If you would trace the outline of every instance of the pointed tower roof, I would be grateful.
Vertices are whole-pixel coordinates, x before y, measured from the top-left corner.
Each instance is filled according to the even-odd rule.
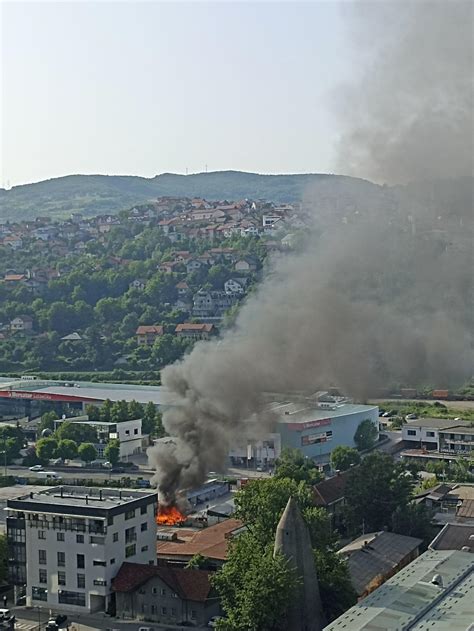
[[[300,579],[301,583],[288,611],[288,631],[322,631],[325,622],[322,608],[316,571],[314,563],[314,557],[311,545],[309,531],[297,502],[294,498],[290,497],[278,524],[275,539],[274,554],[281,553],[295,570]]]

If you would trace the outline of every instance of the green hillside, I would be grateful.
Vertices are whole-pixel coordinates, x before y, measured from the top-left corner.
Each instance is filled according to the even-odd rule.
[[[263,175],[233,171],[194,174],[186,176],[166,173],[150,179],[134,176],[73,175],[15,187],[10,190],[0,189],[0,220],[13,220],[31,218],[38,216],[65,217],[76,211],[90,216],[105,213],[115,213],[139,203],[163,196],[180,196],[235,200],[243,198],[264,199],[280,202],[298,201],[309,190],[321,186],[338,192],[342,189],[356,189],[361,193],[368,188],[375,189],[380,188],[364,180],[335,175],[311,174],[281,175]]]

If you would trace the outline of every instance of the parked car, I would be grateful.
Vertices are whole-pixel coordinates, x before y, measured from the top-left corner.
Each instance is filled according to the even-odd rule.
[[[405,420],[415,420],[419,417],[416,414],[412,413],[405,416]]]
[[[125,471],[126,470],[122,467],[119,467],[115,466],[111,468],[111,472],[114,473],[124,473]]]
[[[10,619],[11,617],[11,613],[9,609],[4,608],[0,608],[0,621],[5,621]]]
[[[29,470],[33,472],[36,472],[43,471],[44,467],[42,465],[39,464],[29,467]]]
[[[61,458],[56,458],[58,459],[51,460],[50,463],[51,465],[55,466],[62,465],[63,463],[63,459]]]

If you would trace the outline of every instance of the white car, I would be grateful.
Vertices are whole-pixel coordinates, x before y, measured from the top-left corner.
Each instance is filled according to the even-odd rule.
[[[39,464],[29,467],[29,470],[33,472],[36,472],[43,471],[43,466]]]

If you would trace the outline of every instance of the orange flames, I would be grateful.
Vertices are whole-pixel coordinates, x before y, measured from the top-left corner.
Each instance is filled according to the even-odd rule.
[[[158,511],[156,521],[158,525],[168,525],[166,526],[180,525],[186,521],[186,516],[182,514],[176,506],[167,506],[161,505],[158,507]]]

